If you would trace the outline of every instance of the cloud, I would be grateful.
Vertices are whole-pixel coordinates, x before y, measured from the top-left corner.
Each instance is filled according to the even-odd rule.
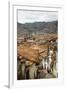
[[[58,20],[58,13],[57,12],[53,12],[49,11],[51,12],[47,11],[29,11],[25,10],[27,11],[22,10],[18,10],[18,18],[17,16],[18,20],[16,20],[20,23],[28,23],[37,22],[41,21],[39,22],[45,21],[45,22]]]

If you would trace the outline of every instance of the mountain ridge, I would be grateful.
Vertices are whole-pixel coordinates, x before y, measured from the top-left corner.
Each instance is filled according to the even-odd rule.
[[[34,32],[37,33],[35,32],[42,33],[57,33],[58,31],[58,21],[53,21],[51,22],[41,22],[27,23],[23,24],[19,23],[17,23],[17,34],[22,34],[21,33],[23,34],[28,33],[26,34]],[[20,36],[22,35],[18,35]]]

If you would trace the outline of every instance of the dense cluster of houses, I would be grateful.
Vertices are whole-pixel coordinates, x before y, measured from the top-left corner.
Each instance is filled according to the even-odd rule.
[[[18,80],[25,79],[33,79],[48,78],[54,78],[58,77],[58,73],[57,64],[58,64],[57,57],[57,35],[50,34],[48,35],[44,35],[42,36],[41,34],[40,38],[38,35],[37,37],[33,36],[32,38],[26,38],[28,37],[24,38],[21,39],[20,37],[20,42],[18,39],[17,44],[17,78]]]

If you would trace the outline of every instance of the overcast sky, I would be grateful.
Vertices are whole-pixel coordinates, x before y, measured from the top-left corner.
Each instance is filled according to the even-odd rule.
[[[41,11],[42,12],[38,11],[29,11],[25,10],[27,11],[22,10],[18,10],[17,13],[18,14],[17,17],[18,15],[17,20],[19,23],[27,23],[38,22],[42,22],[43,21],[48,22],[58,20],[58,13],[57,12],[53,12]]]

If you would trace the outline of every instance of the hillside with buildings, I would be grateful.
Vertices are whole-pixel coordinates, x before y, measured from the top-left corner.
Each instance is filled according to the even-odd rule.
[[[42,79],[47,78],[56,78],[58,77],[57,64],[58,60],[57,62],[57,52],[58,48],[57,50],[58,38],[58,23],[57,21],[53,21],[51,22],[41,22],[27,23],[23,24],[17,23],[17,78],[18,80],[29,79],[37,79],[44,78]]]

